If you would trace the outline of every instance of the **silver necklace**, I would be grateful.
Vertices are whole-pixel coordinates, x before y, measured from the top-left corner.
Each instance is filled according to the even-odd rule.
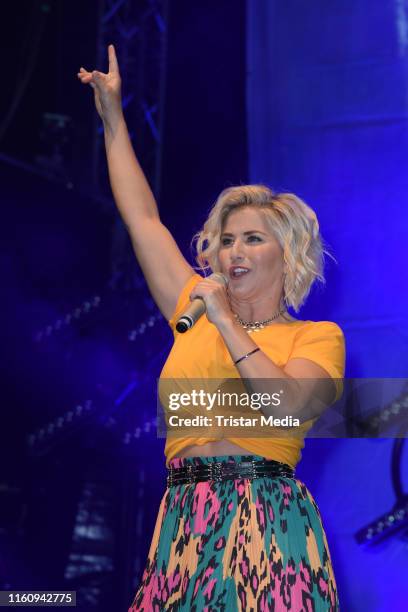
[[[281,315],[287,311],[286,307],[284,307],[277,312],[270,318],[266,320],[260,321],[248,322],[241,319],[238,314],[235,314],[237,321],[248,333],[257,332],[264,328],[267,325],[273,321]]]

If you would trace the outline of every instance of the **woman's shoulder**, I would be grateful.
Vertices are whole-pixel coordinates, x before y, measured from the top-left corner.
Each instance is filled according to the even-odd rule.
[[[274,324],[277,325],[292,325],[302,327],[307,327],[311,328],[315,327],[336,327],[341,329],[339,325],[333,321],[323,320],[318,321],[312,320],[297,319],[289,315],[284,315],[281,320]]]
[[[299,332],[315,333],[324,333],[337,334],[344,335],[342,330],[339,324],[333,321],[325,320],[316,321],[312,320],[306,320],[294,319],[290,323],[297,327]]]
[[[332,338],[344,344],[344,334],[340,326],[336,322],[325,320],[320,321],[296,319],[292,317],[285,321],[270,325],[269,328],[271,334],[278,332],[291,335],[296,342],[301,341],[313,341],[321,339],[327,339]]]

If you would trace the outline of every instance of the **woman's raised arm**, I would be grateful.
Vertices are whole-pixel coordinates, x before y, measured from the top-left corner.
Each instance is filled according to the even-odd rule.
[[[106,152],[111,186],[114,198],[122,218],[129,232],[137,259],[142,269],[153,298],[164,316],[168,319],[172,316],[181,290],[194,271],[183,256],[170,232],[161,222],[156,202],[132,147],[122,110],[121,97],[121,81],[117,59],[113,45],[108,47],[109,61],[109,73],[95,71],[89,72],[81,67],[78,77],[82,83],[90,85],[94,91],[96,108],[103,122]]]

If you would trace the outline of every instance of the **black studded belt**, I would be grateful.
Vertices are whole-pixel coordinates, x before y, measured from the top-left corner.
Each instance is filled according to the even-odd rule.
[[[168,487],[176,486],[180,484],[191,484],[199,482],[210,481],[220,482],[225,480],[246,479],[252,480],[256,478],[268,477],[271,478],[295,478],[294,470],[286,464],[272,460],[254,460],[237,463],[231,462],[214,462],[206,464],[196,465],[189,463],[185,467],[175,468],[172,467],[168,468],[167,484]]]

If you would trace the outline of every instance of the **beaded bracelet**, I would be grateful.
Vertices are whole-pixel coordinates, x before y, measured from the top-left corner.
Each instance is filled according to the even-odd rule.
[[[240,358],[236,361],[235,360],[234,365],[236,365],[243,360],[247,358],[258,351],[260,351],[260,349],[261,348],[257,347]]]

